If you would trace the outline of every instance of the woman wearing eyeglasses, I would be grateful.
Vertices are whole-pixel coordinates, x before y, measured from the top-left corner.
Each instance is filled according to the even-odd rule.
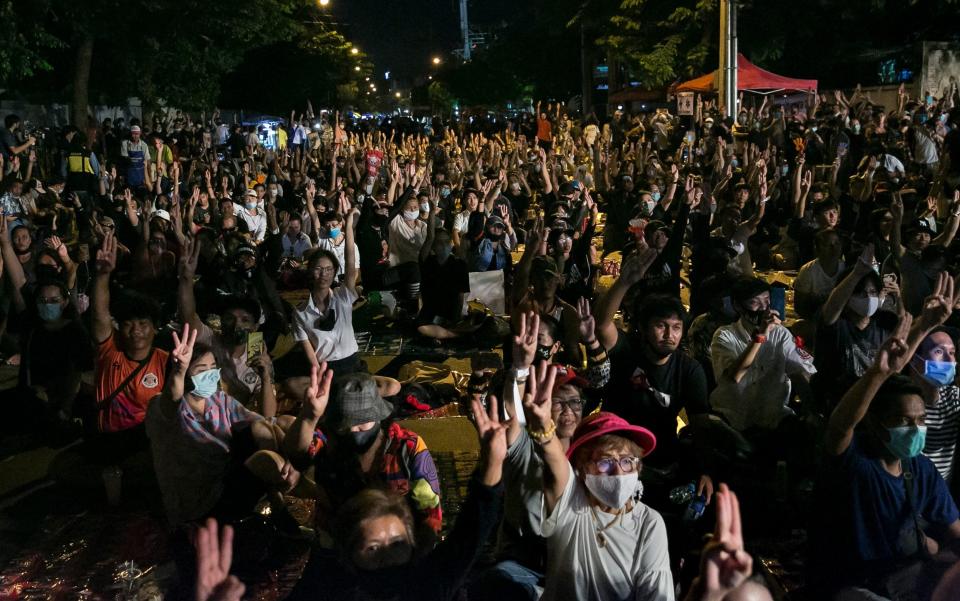
[[[540,365],[536,376],[530,374],[524,399],[528,435],[540,446],[543,458],[544,514],[541,520],[541,533],[547,540],[546,588],[542,597],[545,601],[563,600],[598,601],[609,599],[631,599],[639,601],[674,601],[674,588],[670,567],[666,529],[662,517],[640,501],[643,489],[639,479],[643,458],[656,448],[656,439],[649,430],[636,426],[609,412],[599,412],[584,418],[576,430],[565,453],[558,435],[558,425],[553,416],[552,392],[557,368]]]
[[[302,344],[305,355],[313,366],[318,367],[324,360],[336,376],[360,370],[359,350],[355,337],[352,322],[352,306],[358,295],[356,291],[357,272],[356,263],[356,247],[354,243],[354,226],[356,210],[349,210],[345,230],[345,264],[343,280],[339,286],[334,287],[340,267],[336,254],[320,248],[310,254],[307,263],[307,276],[310,283],[310,297],[298,307],[294,315],[293,337]]]

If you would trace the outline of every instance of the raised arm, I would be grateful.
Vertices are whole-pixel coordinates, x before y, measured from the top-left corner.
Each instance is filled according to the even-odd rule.
[[[328,402],[333,372],[327,369],[327,365],[324,361],[319,367],[313,366],[311,370],[311,382],[305,393],[300,412],[285,436],[282,447],[283,454],[297,464],[303,465],[303,461],[307,456],[319,419],[324,415]]]
[[[560,442],[556,435],[556,424],[552,418],[552,392],[556,375],[556,366],[541,362],[537,367],[536,374],[531,373],[528,379],[523,401],[528,431],[534,442],[539,445],[543,460],[543,483],[545,507],[547,514],[551,513],[565,490],[570,474],[570,466]]]
[[[356,293],[356,283],[358,274],[355,239],[355,228],[356,218],[359,213],[359,209],[352,207],[350,202],[345,193],[341,193],[341,210],[346,217],[345,232],[345,253],[344,257],[345,261],[345,276],[344,285],[352,292]]]
[[[178,296],[178,307],[181,321],[198,330],[202,327],[202,323],[196,310],[194,282],[201,244],[200,238],[188,238],[185,245],[179,261]]]
[[[0,254],[2,254],[2,259],[3,271],[9,280],[14,304],[18,311],[25,309],[25,302],[22,296],[22,289],[26,282],[26,278],[23,268],[18,259],[14,250],[8,231],[8,223],[6,219],[0,219]]]
[[[904,213],[904,207],[901,196],[898,192],[893,192],[890,207],[890,211],[893,218],[890,234],[890,241],[893,252],[897,259],[901,259],[906,252],[906,248],[902,245],[902,237],[901,230]]]
[[[172,333],[174,347],[170,354],[172,362],[172,369],[168,372],[164,387],[159,397],[155,402],[160,402],[160,410],[167,419],[174,417],[177,406],[185,394],[185,379],[187,370],[191,361],[198,332],[188,324],[184,324],[182,333],[179,337],[176,331]]]
[[[96,274],[93,284],[91,304],[92,312],[92,334],[95,342],[99,344],[108,339],[113,334],[113,324],[109,309],[110,301],[110,277],[116,266],[117,256],[117,242],[112,232],[108,232],[104,238],[101,249],[97,251],[96,262]]]
[[[949,208],[950,213],[943,232],[932,240],[930,244],[949,247],[953,241],[960,225],[960,189],[954,191],[953,200]]]
[[[649,248],[645,248],[629,256],[624,260],[620,275],[609,291],[598,300],[594,312],[596,320],[596,334],[600,344],[607,349],[611,349],[616,345],[619,334],[615,325],[614,318],[628,290],[635,284],[641,280],[658,256],[656,250]]]
[[[516,413],[515,395],[521,393],[517,386],[523,388],[528,378],[534,376],[530,372],[535,356],[538,338],[539,326],[539,316],[534,310],[520,315],[519,332],[513,339],[513,364],[504,383],[504,392],[502,397],[506,414],[511,418],[507,431],[507,446],[513,445],[519,436],[523,425]],[[522,375],[525,369],[527,375]]]
[[[874,248],[872,244],[868,244],[864,248],[861,255],[853,269],[840,283],[835,286],[821,309],[821,321],[824,325],[831,326],[837,322],[857,285],[864,276],[872,270],[874,255]]]

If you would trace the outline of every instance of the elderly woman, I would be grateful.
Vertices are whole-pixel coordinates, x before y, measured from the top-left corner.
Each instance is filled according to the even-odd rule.
[[[661,515],[641,502],[642,488],[639,478],[643,458],[657,446],[654,434],[642,427],[632,425],[610,412],[599,412],[584,419],[574,433],[566,452],[557,434],[558,426],[552,415],[552,394],[557,368],[541,365],[536,376],[530,374],[523,402],[529,436],[540,448],[543,458],[544,508],[540,531],[547,540],[548,556],[544,600],[567,599],[585,601],[620,599],[670,601],[674,600],[674,586],[670,569],[666,529]]]

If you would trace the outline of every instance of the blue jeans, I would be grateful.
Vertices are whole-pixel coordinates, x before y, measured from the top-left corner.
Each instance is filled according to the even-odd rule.
[[[496,599],[500,601],[508,601],[521,600],[537,601],[542,593],[542,588],[539,583],[543,581],[543,574],[528,568],[513,560],[502,561],[480,574],[471,588],[469,598],[474,599]]]

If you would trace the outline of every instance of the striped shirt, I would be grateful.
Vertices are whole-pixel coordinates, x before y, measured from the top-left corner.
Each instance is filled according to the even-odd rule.
[[[235,399],[219,389],[215,394],[205,400],[205,407],[202,416],[198,416],[190,407],[184,398],[181,402],[179,408],[179,420],[184,433],[194,441],[204,444],[212,444],[219,445],[225,451],[229,452],[232,435],[232,429],[235,424],[264,420],[262,416],[247,409]]]
[[[935,405],[926,407],[926,421],[927,430],[925,446],[923,453],[933,462],[937,470],[947,483],[951,483],[957,440],[960,433],[960,389],[956,386],[953,385],[939,388],[939,399]]]

